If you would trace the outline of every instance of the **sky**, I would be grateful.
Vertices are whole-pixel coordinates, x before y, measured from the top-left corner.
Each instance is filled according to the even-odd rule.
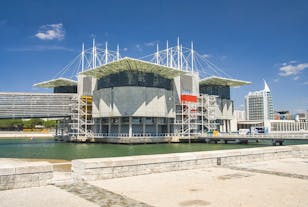
[[[37,88],[31,86],[35,83],[54,78],[60,70],[80,53],[82,42],[86,48],[90,48],[94,36],[98,45],[103,45],[107,40],[110,49],[115,50],[118,43],[120,47],[120,52],[122,57],[126,56],[138,58],[155,52],[157,42],[163,49],[168,39],[169,45],[174,46],[178,36],[184,46],[189,47],[192,40],[194,44],[194,49],[203,55],[233,78],[252,82],[253,84],[231,89],[231,95],[237,109],[244,109],[244,98],[248,92],[263,89],[263,79],[266,80],[271,90],[275,110],[289,110],[294,113],[308,110],[308,1],[294,0],[290,1],[282,0],[258,0],[254,1],[248,0],[154,0],[112,0],[107,1],[101,0],[81,1],[55,0],[33,1],[0,0],[0,92],[50,92],[49,90]]]

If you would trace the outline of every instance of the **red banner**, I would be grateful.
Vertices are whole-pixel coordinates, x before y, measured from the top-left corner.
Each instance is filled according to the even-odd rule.
[[[181,102],[197,102],[197,96],[189,95],[181,95]]]

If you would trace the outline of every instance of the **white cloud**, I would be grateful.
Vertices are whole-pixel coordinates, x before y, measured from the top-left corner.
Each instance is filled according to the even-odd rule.
[[[137,51],[142,52],[143,50],[143,49],[142,45],[138,44],[135,45],[135,46],[137,50]]]
[[[293,79],[294,81],[295,79],[295,81],[300,79],[300,77],[299,76],[295,76]]]
[[[159,41],[157,40],[153,41],[144,43],[145,46],[148,47],[152,47],[159,43]]]
[[[287,76],[296,75],[298,74],[305,69],[308,68],[308,63],[303,63],[297,64],[295,65],[291,63],[287,64],[283,63],[279,70],[280,71],[279,75],[282,76],[286,77]]]
[[[277,83],[278,81],[279,83],[279,79],[277,78],[273,80],[273,81]]]
[[[203,54],[202,56],[205,58],[209,58],[213,55],[207,54]]]
[[[128,51],[128,48],[124,47],[126,48],[123,48],[123,51]]]
[[[64,39],[65,33],[64,29],[63,28],[63,24],[61,23],[57,24],[49,24],[41,26],[39,30],[35,35],[38,38],[42,40],[56,40],[54,39],[60,40]]]

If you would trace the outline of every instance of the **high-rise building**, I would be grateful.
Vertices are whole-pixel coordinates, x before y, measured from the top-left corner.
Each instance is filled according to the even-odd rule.
[[[264,89],[260,91],[250,92],[248,94],[245,98],[246,114],[246,119],[249,120],[260,120],[265,121],[274,119],[274,113],[272,99],[271,93],[269,88],[265,80],[264,81]]]

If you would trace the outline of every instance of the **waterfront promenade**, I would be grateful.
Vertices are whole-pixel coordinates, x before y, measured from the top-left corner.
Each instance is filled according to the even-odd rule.
[[[49,185],[43,185],[36,187],[6,190],[0,191],[0,206],[6,207],[11,206],[43,206],[47,207],[68,206],[153,206],[179,207],[192,206],[277,206],[295,206],[304,207],[308,206],[308,199],[307,195],[308,189],[308,145],[295,146],[271,147],[218,151],[187,153],[126,157],[86,159],[72,161],[73,168],[72,177],[59,181],[60,172],[54,172],[54,177],[49,180]],[[50,173],[50,164],[40,163],[46,167],[31,168],[28,173],[43,172]],[[27,164],[19,162],[14,171],[24,172]],[[109,173],[114,178],[108,179],[103,177]],[[2,176],[7,170],[1,169]],[[18,182],[25,178],[19,177]],[[84,172],[92,176],[85,176]],[[8,158],[6,162],[12,162]]]
[[[301,206],[306,207],[308,203],[307,190],[308,192],[308,159],[284,159],[237,166],[242,169],[234,169],[226,167],[217,167],[161,173],[97,181],[93,181],[88,184],[61,185],[57,186],[52,185],[40,187],[0,191],[0,202],[2,207],[21,206],[38,207],[43,206],[48,207],[73,206],[77,207],[82,206],[104,206],[108,207],[115,206],[164,206],[168,207],[177,206],[181,207],[190,206],[257,206],[275,206],[279,207],[286,206]],[[291,175],[297,175],[297,178]]]

